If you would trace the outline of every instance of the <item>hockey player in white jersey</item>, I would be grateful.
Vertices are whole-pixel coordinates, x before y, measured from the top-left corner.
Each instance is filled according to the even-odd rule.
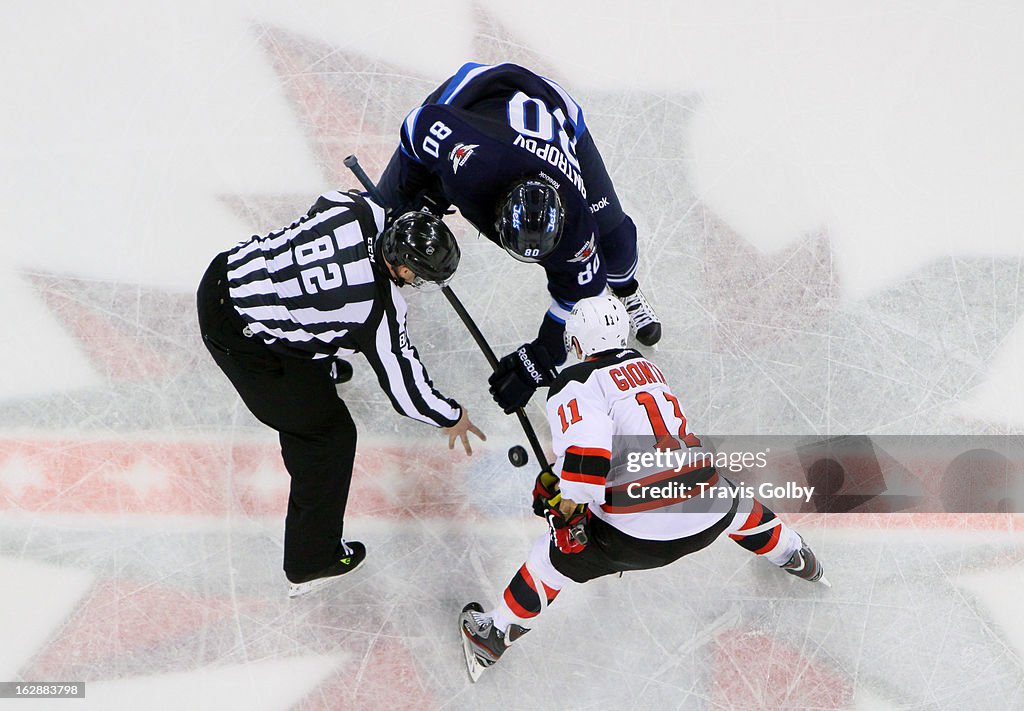
[[[487,612],[475,601],[465,606],[459,620],[469,673],[475,682],[484,669],[498,661],[507,646],[523,635],[565,586],[624,571],[658,568],[707,546],[724,533],[740,545],[801,579],[828,584],[821,565],[801,537],[756,498],[723,494],[731,484],[706,461],[714,461],[697,436],[690,432],[681,407],[656,365],[625,345],[629,331],[628,315],[619,300],[606,295],[579,300],[567,318],[565,334],[567,350],[583,361],[561,371],[549,390],[547,409],[556,460],[551,473],[541,473],[534,488],[534,512],[546,518],[551,532],[536,539],[527,560],[506,587],[496,606]],[[692,465],[663,470],[637,468],[635,452],[681,450]]]

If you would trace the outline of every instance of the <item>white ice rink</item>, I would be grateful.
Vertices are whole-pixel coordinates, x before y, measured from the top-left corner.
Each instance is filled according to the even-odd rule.
[[[1001,514],[790,514],[827,567],[833,590],[792,579],[725,540],[662,570],[604,579],[564,592],[531,633],[475,686],[466,677],[455,619],[465,601],[494,602],[545,525],[528,511],[532,469],[511,469],[504,452],[524,438],[486,395],[486,363],[439,293],[410,296],[411,334],[437,385],[466,403],[490,438],[471,459],[448,451],[440,434],[394,415],[361,358],[353,382],[341,388],[361,435],[345,533],[369,545],[364,571],[318,594],[289,602],[280,566],[287,482],[273,434],[251,418],[198,341],[193,291],[213,255],[241,239],[286,224],[325,189],[356,186],[340,159],[355,152],[375,177],[394,148],[404,114],[465,61],[517,62],[557,80],[579,100],[621,199],[639,228],[641,284],[662,315],[666,335],[652,358],[665,371],[696,432],[743,434],[1024,434],[1024,198],[1024,7],[1015,2],[540,2],[276,2],[260,0],[177,2],[10,0],[0,6],[3,107],[0,114],[0,299],[5,323],[0,375],[0,681],[86,681],[86,700],[0,701],[0,708],[115,709],[1024,709],[1024,618],[1017,607],[1024,582],[1024,516]],[[541,270],[516,263],[455,220],[464,258],[453,285],[499,352],[531,339],[547,303]]]

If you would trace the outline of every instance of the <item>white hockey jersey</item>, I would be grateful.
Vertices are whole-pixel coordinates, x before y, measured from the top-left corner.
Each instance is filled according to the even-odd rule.
[[[733,497],[726,493],[727,482],[713,469],[713,455],[687,427],[686,417],[658,367],[632,349],[607,352],[563,370],[551,385],[546,406],[556,460],[554,472],[560,476],[562,496],[589,505],[593,514],[630,536],[650,540],[674,540],[698,533],[718,523],[731,507]]]

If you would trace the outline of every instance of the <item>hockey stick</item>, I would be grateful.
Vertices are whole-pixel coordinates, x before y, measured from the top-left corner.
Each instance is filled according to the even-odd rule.
[[[495,353],[465,307],[450,286],[442,286],[442,292],[459,317],[482,352],[492,370],[496,370],[499,364]],[[522,407],[515,411],[536,459],[540,463],[542,471],[550,471],[547,458],[529,419]],[[363,170],[355,155],[349,155],[343,161],[344,165],[351,170],[373,200],[383,207],[383,199],[376,185]]]

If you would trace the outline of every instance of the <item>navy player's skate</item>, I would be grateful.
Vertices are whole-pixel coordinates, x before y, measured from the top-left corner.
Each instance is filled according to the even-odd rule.
[[[484,670],[496,663],[511,643],[530,630],[515,624],[510,625],[507,635],[494,627],[492,619],[484,614],[482,606],[478,603],[472,601],[463,608],[459,621],[468,673],[472,681],[476,682]]]
[[[638,341],[645,346],[652,346],[658,343],[661,337],[661,325],[655,312],[638,285],[637,281],[633,280],[630,284],[622,288],[613,288],[612,290],[616,297],[623,303],[630,318],[631,325]]]

